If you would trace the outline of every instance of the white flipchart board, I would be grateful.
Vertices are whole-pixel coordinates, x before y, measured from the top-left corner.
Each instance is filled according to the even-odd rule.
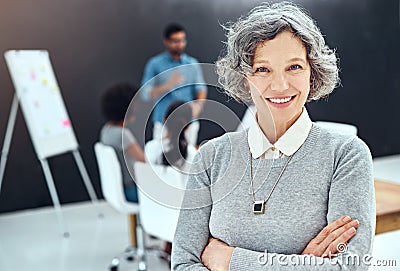
[[[57,81],[52,67],[48,51],[44,50],[10,50],[5,53],[5,58],[15,89],[37,156],[42,159],[77,149],[78,145]]]

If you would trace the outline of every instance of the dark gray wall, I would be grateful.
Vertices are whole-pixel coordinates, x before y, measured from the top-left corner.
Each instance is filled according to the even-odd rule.
[[[187,28],[189,41],[187,51],[203,62],[214,62],[222,48],[223,32],[219,24],[236,18],[261,1],[205,0],[177,1],[141,0],[72,0],[68,1],[52,0],[0,0],[0,52],[10,49],[27,49],[44,48],[50,51],[53,64],[81,149],[82,154],[97,192],[100,196],[97,168],[92,148],[103,121],[99,109],[99,98],[107,86],[120,81],[140,82],[144,65],[148,58],[162,50],[161,33],[165,24],[171,21],[182,22]],[[340,57],[342,85],[328,100],[310,104],[308,108],[313,119],[339,121],[353,123],[359,127],[359,135],[367,142],[375,156],[400,153],[399,129],[400,119],[400,87],[399,50],[400,46],[399,5],[397,0],[378,1],[374,0],[361,1],[352,0],[314,1],[299,1],[309,10],[326,36],[329,45],[336,48]],[[50,205],[51,201],[39,163],[34,152],[23,118],[19,112],[0,195],[0,212]],[[77,169],[70,154],[49,159],[61,202],[66,203],[88,199]],[[3,143],[11,102],[14,91],[3,58],[0,58],[0,143]],[[233,102],[226,103],[227,97],[210,88],[210,98],[225,103],[239,115],[243,113],[244,107]],[[214,125],[203,122],[200,141],[223,132]],[[139,117],[137,125],[143,125]],[[138,134],[140,142],[145,141]]]

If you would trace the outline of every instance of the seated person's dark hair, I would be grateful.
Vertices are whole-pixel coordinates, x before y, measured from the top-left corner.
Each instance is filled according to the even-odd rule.
[[[129,83],[119,83],[112,86],[107,89],[103,95],[101,101],[101,109],[102,113],[107,120],[108,121],[115,121],[113,122],[122,121],[125,117],[127,111],[131,101],[137,92],[139,88]]]
[[[180,167],[186,162],[183,160],[187,158],[187,149],[188,143],[184,132],[187,127],[190,123],[192,119],[192,109],[189,103],[181,101],[176,101],[171,104],[168,109],[165,115],[165,125],[167,130],[169,134],[169,150],[163,154],[163,165],[174,165]]]
[[[164,30],[164,37],[165,39],[169,39],[171,35],[177,32],[181,32],[182,31],[186,32],[184,27],[181,25],[177,23],[171,23],[167,25]]]

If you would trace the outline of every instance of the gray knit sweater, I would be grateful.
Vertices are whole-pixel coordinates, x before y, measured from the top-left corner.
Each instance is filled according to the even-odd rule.
[[[173,270],[208,270],[201,262],[201,254],[210,236],[217,238],[235,248],[230,264],[230,270],[368,270],[368,260],[362,257],[371,253],[375,227],[375,207],[372,160],[368,147],[358,137],[337,134],[313,125],[307,140],[293,156],[265,207],[265,214],[255,215],[252,211],[253,202],[251,198],[249,161],[250,153],[247,141],[247,131],[228,133],[207,143],[201,147],[196,157],[189,180],[173,244],[172,263]],[[343,215],[348,215],[353,219],[358,219],[360,224],[356,234],[348,243],[347,251],[332,259],[300,255],[310,241],[328,224]],[[255,199],[262,200],[266,198],[283,167],[287,158],[279,159],[252,159],[253,167]],[[360,264],[356,261],[357,254]]]

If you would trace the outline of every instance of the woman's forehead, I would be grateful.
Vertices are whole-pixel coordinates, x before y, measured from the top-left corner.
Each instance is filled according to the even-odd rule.
[[[271,60],[274,58],[278,58],[287,60],[296,58],[307,59],[306,49],[302,41],[290,31],[285,31],[278,34],[274,39],[270,40],[266,40],[258,43],[256,49],[254,56],[254,62]]]

